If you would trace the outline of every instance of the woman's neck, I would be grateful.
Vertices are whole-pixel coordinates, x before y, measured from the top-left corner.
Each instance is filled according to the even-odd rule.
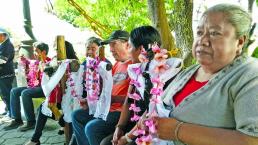
[[[215,73],[210,72],[206,70],[206,72],[201,66],[197,71],[196,75],[195,76],[196,81],[201,82],[209,81],[213,76]]]

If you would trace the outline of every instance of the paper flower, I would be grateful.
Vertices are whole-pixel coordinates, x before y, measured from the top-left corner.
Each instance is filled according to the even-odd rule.
[[[135,93],[132,94],[128,93],[128,97],[137,101],[138,101],[142,98],[141,97],[139,94]]]
[[[140,66],[139,67],[135,67],[131,69],[135,72],[136,75],[140,75],[142,72]]]
[[[136,114],[134,114],[134,115],[131,119],[131,121],[138,121],[140,118],[141,117]]]
[[[154,134],[155,132],[156,134],[156,127],[154,121],[155,120],[149,119],[151,120],[147,120],[144,122],[147,127],[149,128],[149,132]]]
[[[140,82],[139,82],[136,80],[131,79],[130,84],[136,86],[137,87],[141,87]]]
[[[156,95],[160,96],[163,92],[163,89],[161,88],[152,88],[150,92],[152,95]]]
[[[141,111],[140,107],[138,107],[134,104],[131,104],[129,108],[129,110],[131,110],[137,113]]]
[[[96,57],[96,58],[88,60],[87,63],[87,67],[85,69],[86,74],[85,79],[85,89],[87,92],[87,100],[90,102],[95,102],[99,99],[100,87],[100,76],[97,68],[99,67],[100,61],[99,57]]]
[[[155,67],[154,72],[157,74],[163,73],[170,67],[168,65],[164,63],[161,63],[159,64]]]
[[[163,88],[164,84],[160,79],[159,75],[160,73],[164,73],[169,67],[166,63],[164,63],[168,56],[166,50],[159,47],[157,43],[154,43],[153,45],[148,48],[151,49],[154,53],[154,59],[159,63],[155,66],[154,70],[150,70],[156,74],[156,76],[151,78],[151,82],[153,83],[153,88],[151,88],[150,93],[152,95],[150,101],[151,105],[154,106],[151,110],[148,110],[147,115],[149,117],[157,116],[158,115],[155,109],[157,104],[161,103],[159,98],[163,92]],[[136,143],[139,145],[149,145],[153,143],[151,142],[155,142],[156,127],[153,119],[150,119],[146,121],[145,120],[144,125],[147,127],[143,129],[139,128],[135,129],[137,130],[133,133],[136,137],[137,135]],[[137,100],[138,102],[141,98],[142,97],[135,92],[128,94],[128,97],[134,100],[134,101],[135,102],[130,105],[129,110],[132,110],[134,113],[132,119],[131,117],[131,121],[137,121],[141,118],[136,114],[141,111],[139,107],[135,105]],[[131,79],[130,84],[135,86],[136,88],[140,87],[140,84],[137,77],[143,73],[141,69],[140,68],[142,67],[136,67],[132,69],[137,76],[136,79]],[[151,61],[147,59],[147,52],[143,48],[139,57],[140,63],[144,63]]]

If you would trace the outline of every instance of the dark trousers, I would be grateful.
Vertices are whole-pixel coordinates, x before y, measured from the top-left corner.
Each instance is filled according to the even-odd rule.
[[[14,79],[14,75],[13,77],[1,78],[0,81],[0,86],[1,94],[2,94],[1,98],[4,102],[6,105],[7,111],[10,111],[10,92],[12,88],[12,83]],[[10,116],[10,113],[9,114]]]
[[[106,121],[99,119],[94,118],[93,115],[89,115],[89,111],[87,108],[86,110],[82,109],[77,109],[79,110],[75,110],[72,114],[72,121],[73,129],[77,142],[78,145],[99,145],[102,139],[104,138],[113,132],[114,132],[115,128],[115,126],[119,120],[120,112],[109,112]]]
[[[55,117],[53,113],[52,116],[52,117],[47,116],[45,115],[41,112],[42,108],[42,103],[37,110],[38,110],[37,121],[36,119],[36,124],[33,135],[32,136],[31,141],[35,142],[39,142],[40,140],[41,135],[42,137],[42,132],[46,124],[48,118],[50,118],[54,120],[55,120]],[[63,118],[63,116],[62,116],[59,121],[60,122],[58,122],[61,127],[64,127],[64,123],[65,125]],[[70,134],[72,134],[71,132]],[[72,126],[71,127],[72,129]]]
[[[31,141],[35,142],[39,142],[40,138],[42,134],[42,132],[44,128],[48,118],[50,118],[54,119],[54,115],[51,116],[53,117],[49,117],[45,115],[41,112],[42,105],[42,103],[38,109],[38,113],[37,117],[36,124],[33,135]]]

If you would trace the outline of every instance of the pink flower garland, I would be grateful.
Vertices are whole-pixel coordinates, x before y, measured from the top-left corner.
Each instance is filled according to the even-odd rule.
[[[156,131],[156,127],[154,121],[155,120],[149,119],[144,122],[144,123],[147,128],[146,130],[145,130],[138,128],[137,129],[134,133],[135,136],[138,136],[137,140],[136,138],[136,143],[139,145],[146,144],[150,144],[154,141],[153,138],[155,137]],[[149,117],[157,116],[157,113],[155,109],[157,104],[161,103],[158,98],[162,95],[164,83],[160,81],[159,75],[157,75],[157,77],[156,78],[152,78],[151,81],[153,83],[153,87],[149,93],[153,95],[152,96],[150,100],[150,103],[154,105],[153,110],[149,110],[147,114],[148,118]],[[152,50],[155,54],[154,58],[159,64],[155,67],[154,72],[154,73],[159,74],[162,73],[168,69],[168,67],[165,63],[166,58],[168,57],[166,49],[162,49],[158,47],[157,43],[153,43],[155,44],[151,46]],[[134,114],[130,121],[137,121],[141,118],[137,114],[141,111],[140,107],[136,107],[136,101],[138,101],[142,98],[136,92],[132,92],[131,95],[129,92],[128,97],[134,100],[134,103],[130,105],[130,106],[129,110],[133,110]],[[134,73],[137,75],[136,80],[131,80],[130,84],[134,85],[136,87],[140,87],[140,83],[138,81],[138,77],[141,73],[142,75],[141,64],[139,67],[133,68]],[[139,59],[142,63],[150,61],[147,58],[147,53],[143,48],[142,50]]]
[[[26,83],[28,83],[28,87],[31,88],[37,87],[39,84],[39,67],[40,61],[38,60],[27,60],[27,59],[23,57],[21,57],[20,61],[22,62],[19,64],[24,65],[22,66],[26,69],[27,64],[29,68],[29,69],[28,73],[25,74],[28,82]]]
[[[75,89],[75,83],[72,77],[71,78],[71,74],[70,63],[69,62],[65,62],[68,63],[67,70],[67,78],[68,84],[71,89],[71,96],[74,97],[79,97],[77,94],[76,90]]]
[[[98,71],[97,70],[98,67],[100,63],[100,61],[99,57],[96,57],[96,58],[87,62],[87,65],[85,73],[85,88],[87,92],[87,101],[92,102],[94,102],[98,100],[100,98],[98,98],[100,91],[100,76]]]

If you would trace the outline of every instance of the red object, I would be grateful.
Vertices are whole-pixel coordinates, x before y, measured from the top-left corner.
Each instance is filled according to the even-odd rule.
[[[50,94],[49,99],[49,103],[61,103],[62,99],[62,93],[60,85],[58,84]]]
[[[129,64],[133,64],[132,63],[131,59],[130,61],[122,62],[116,62],[112,68],[113,84],[112,90],[112,94],[111,103],[112,101],[113,96],[118,96],[122,98],[123,99],[125,99],[127,95],[129,84],[130,80],[127,72],[127,68]],[[112,103],[110,109],[111,113],[113,111],[121,111],[123,103]]]
[[[175,106],[179,105],[181,102],[182,101],[186,98],[191,94],[202,87],[203,86],[209,81],[203,82],[199,82],[195,80],[195,76],[193,75],[191,78],[182,89],[181,91],[180,91],[176,94],[175,95],[173,98],[173,100],[175,104]]]

